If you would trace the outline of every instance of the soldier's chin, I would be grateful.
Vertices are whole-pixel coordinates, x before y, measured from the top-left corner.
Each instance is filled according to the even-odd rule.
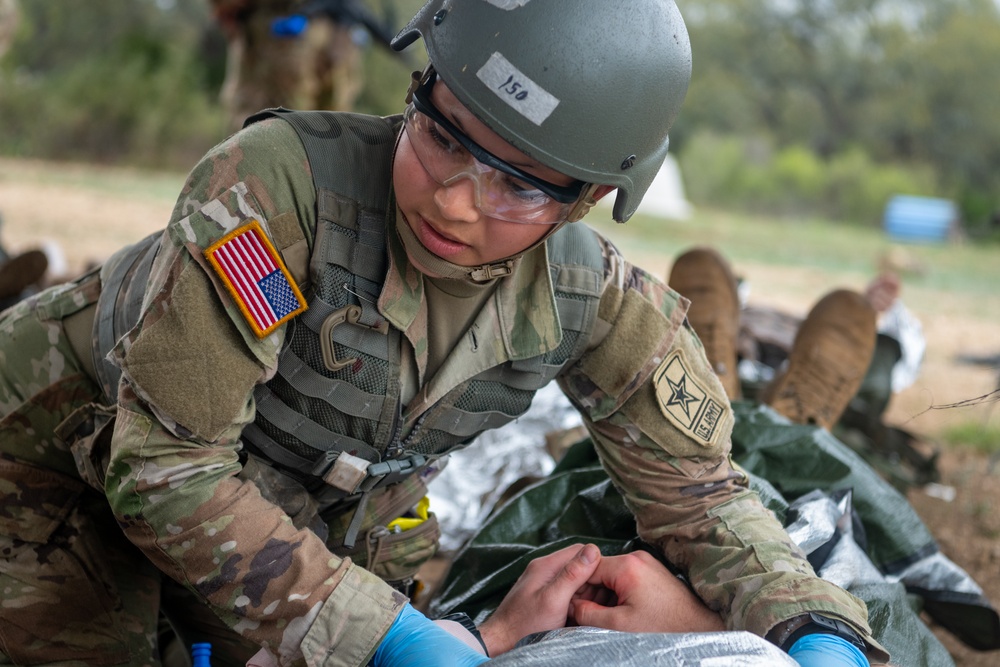
[[[432,278],[455,279],[467,278],[474,267],[465,267],[451,262],[437,255],[426,246],[415,232],[404,214],[400,216],[403,221],[396,226],[404,250],[411,265],[423,274]]]

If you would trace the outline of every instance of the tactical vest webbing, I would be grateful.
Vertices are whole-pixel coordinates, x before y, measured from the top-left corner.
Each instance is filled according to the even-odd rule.
[[[271,109],[250,119],[248,124],[273,115],[292,124],[306,149],[317,193],[317,229],[310,264],[309,310],[289,323],[275,376],[255,390],[256,418],[242,433],[246,448],[303,481],[325,505],[400,480],[429,461],[470,442],[482,432],[507,424],[526,412],[535,393],[583,354],[596,320],[603,274],[603,258],[590,230],[570,224],[547,241],[551,275],[563,337],[558,349],[531,359],[509,362],[484,372],[458,386],[422,416],[406,436],[401,438],[400,366],[402,333],[388,326],[375,308],[388,270],[386,230],[395,220],[395,210],[388,210],[392,154],[400,120],[331,112],[291,112]],[[98,317],[99,338],[114,340],[136,323],[138,313],[121,284],[111,284],[127,270],[112,271],[104,290],[124,295],[111,301],[125,308],[121,312],[111,309]],[[331,486],[330,473],[337,459],[360,461],[364,474],[356,487]],[[156,251],[151,240],[119,260],[118,266],[141,267]],[[119,319],[123,324],[108,334],[106,324]]]
[[[108,405],[114,405],[117,401],[121,370],[106,357],[118,340],[137,324],[152,264],[159,249],[162,232],[155,232],[132,246],[125,247],[111,256],[101,267],[101,292],[98,302],[93,329],[94,335],[93,360],[98,382],[101,386]]]

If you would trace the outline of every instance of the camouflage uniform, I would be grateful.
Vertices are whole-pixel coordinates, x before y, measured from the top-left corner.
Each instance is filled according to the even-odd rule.
[[[361,89],[361,53],[352,36],[351,27],[337,23],[324,16],[312,17],[302,35],[279,37],[272,33],[272,22],[298,12],[302,3],[292,0],[211,0],[215,17],[227,40],[227,67],[220,97],[229,114],[231,130],[239,129],[244,119],[261,109],[279,106],[302,109],[322,109],[351,110]]]
[[[295,338],[288,323],[259,338],[203,251],[257,220],[299,284],[315,279],[317,247],[331,243],[317,238],[319,196],[303,144],[288,124],[274,119],[256,123],[217,147],[194,169],[172,215],[144,288],[140,318],[109,355],[122,374],[116,406],[104,406],[104,391],[75,330],[93,306],[111,267],[43,293],[3,314],[0,444],[0,587],[0,649],[18,661],[152,665],[156,611],[165,600],[200,601],[248,643],[268,647],[284,664],[363,665],[406,599],[351,559],[337,556],[354,507],[321,515],[331,536],[324,542],[314,520],[326,486],[316,477],[278,488],[293,478],[273,475],[285,465],[245,454],[242,435],[259,413],[254,389],[276,386]],[[560,348],[565,336],[554,291],[581,281],[582,269],[550,266],[549,252],[566,237],[598,253],[602,279],[594,287],[596,308],[580,354],[560,370],[557,381],[584,416],[608,472],[636,515],[639,534],[684,569],[704,600],[723,615],[729,627],[764,635],[781,622],[811,610],[848,621],[871,641],[863,603],[816,577],[804,556],[746,485],[746,476],[729,462],[732,413],[699,343],[685,321],[687,302],[654,277],[626,263],[612,245],[582,225],[570,226],[519,260],[437,372],[427,378],[428,335],[438,314],[427,312],[422,275],[410,266],[389,216],[386,231],[388,266],[376,309],[415,358],[420,391],[399,415],[399,434],[412,433],[475,373],[508,373]],[[420,563],[410,548],[398,554],[357,554],[364,562],[384,560],[379,574],[388,579]],[[383,509],[411,499],[412,477],[381,492]],[[331,128],[362,135],[364,123],[330,113]],[[391,155],[392,141],[368,146],[373,163],[384,164]],[[368,504],[361,531],[379,521]],[[315,291],[303,287],[312,308],[319,308]],[[364,164],[357,173],[388,180]],[[233,639],[233,663],[246,658]],[[349,209],[356,204],[338,199],[334,206]]]

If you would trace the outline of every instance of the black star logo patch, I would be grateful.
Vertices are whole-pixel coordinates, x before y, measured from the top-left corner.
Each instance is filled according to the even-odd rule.
[[[702,382],[702,378],[691,372],[693,367],[689,365],[682,349],[674,349],[659,366],[653,377],[656,399],[662,414],[684,433],[691,437],[694,442],[703,447],[710,447],[718,444],[721,438],[727,437],[731,428],[732,416],[720,384],[716,382]],[[702,368],[707,380],[710,369]],[[718,428],[721,422],[724,428]]]
[[[692,403],[696,403],[700,400],[687,391],[687,376],[681,376],[680,380],[676,382],[668,378],[667,379],[671,391],[671,395],[667,402],[667,406],[681,406],[687,416],[691,416],[689,407]]]

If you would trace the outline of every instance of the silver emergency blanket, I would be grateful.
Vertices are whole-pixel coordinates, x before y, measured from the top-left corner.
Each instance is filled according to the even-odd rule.
[[[492,660],[489,665],[499,667],[552,667],[611,666],[634,667],[660,666],[683,667],[796,667],[797,663],[782,651],[762,638],[747,632],[726,632],[671,634],[635,634],[588,628],[568,628],[532,636],[521,642],[518,647]]]
[[[838,501],[821,491],[815,491],[801,497],[789,507],[797,514],[797,519],[787,526],[786,530],[807,555],[814,554],[817,550],[833,543],[832,548],[817,572],[821,577],[846,589],[856,585],[883,582],[887,580],[853,538],[851,494],[846,492]]]
[[[799,498],[789,507],[797,512],[798,518],[785,528],[800,547],[808,554],[840,537],[817,572],[821,577],[846,589],[859,585],[880,582],[901,583],[910,588],[916,587],[925,591],[947,591],[977,596],[983,595],[983,591],[965,571],[940,552],[935,552],[914,562],[899,572],[883,575],[860,547],[854,538],[852,520],[851,495],[848,491],[838,500],[821,491],[814,491]]]
[[[545,477],[556,465],[545,449],[545,434],[582,425],[582,418],[553,381],[537,393],[527,413],[514,422],[483,434],[466,448],[450,455],[444,469],[430,485],[428,494],[431,508],[437,516],[442,530],[441,549],[444,553],[456,552],[478,529],[511,484],[524,477]]]
[[[949,591],[976,596],[983,596],[983,591],[965,571],[941,553],[937,552],[917,561],[901,571],[887,576],[887,581],[900,582],[909,588],[916,588],[932,591]]]

